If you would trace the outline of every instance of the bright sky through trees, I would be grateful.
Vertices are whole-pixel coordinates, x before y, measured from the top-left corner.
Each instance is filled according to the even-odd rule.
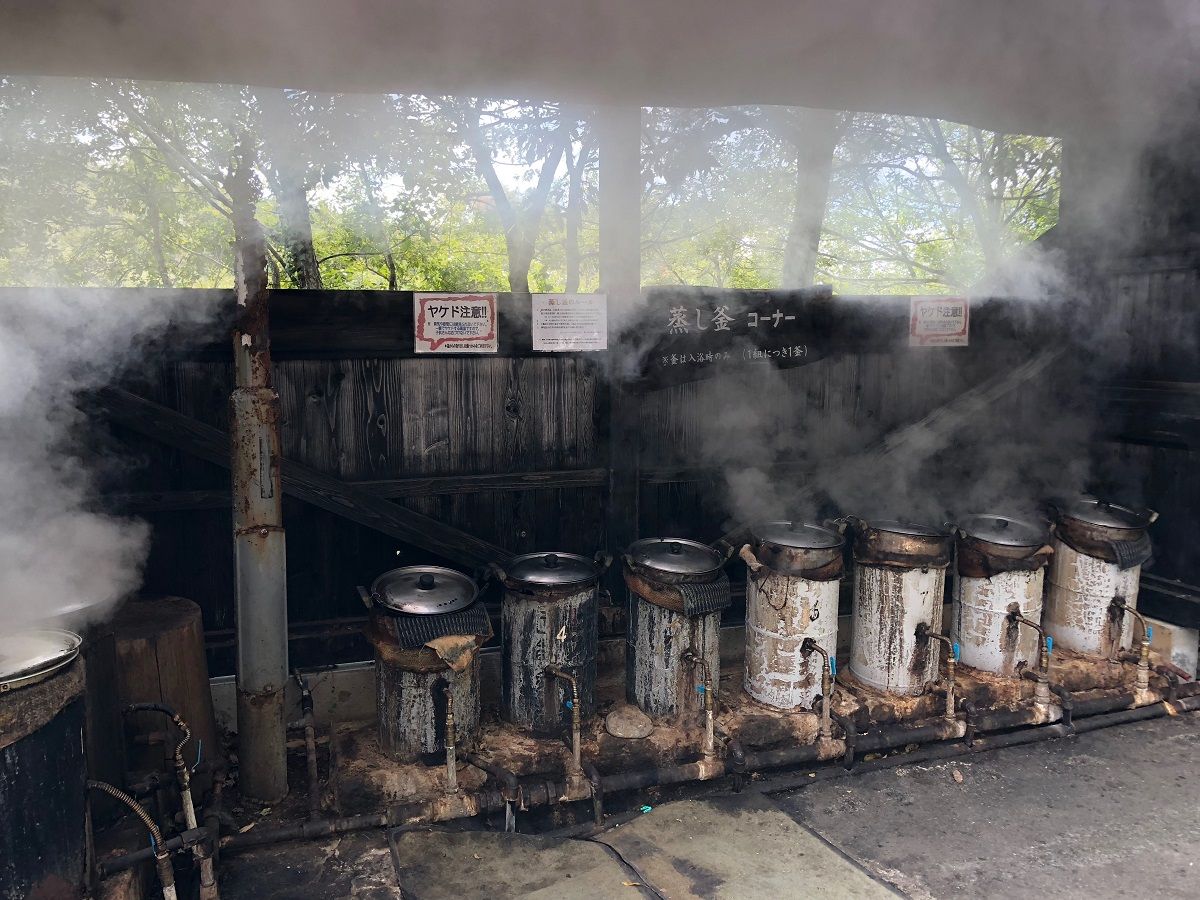
[[[227,86],[0,78],[0,285],[227,286],[232,281],[231,224],[223,182],[238,138],[257,145],[262,199],[259,213],[271,240],[271,278],[280,287],[446,290],[488,289],[587,290],[597,287],[599,157],[588,111],[553,102],[446,97],[329,95]],[[643,110],[642,282],[760,288],[828,283],[847,293],[937,293],[965,291],[1056,224],[1062,144],[1054,138],[994,134],[974,127],[912,117],[771,107]]]

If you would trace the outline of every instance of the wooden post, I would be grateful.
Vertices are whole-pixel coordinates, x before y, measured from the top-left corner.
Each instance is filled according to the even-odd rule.
[[[640,305],[641,108],[636,106],[598,108],[597,119],[599,166],[600,288],[608,297],[610,340],[619,336],[633,311]],[[638,535],[638,513],[640,433],[636,398],[626,390],[619,377],[625,347],[611,343],[609,349],[611,381],[609,427],[610,476],[607,521],[607,545],[615,552],[623,551]],[[624,590],[617,567],[612,568],[609,588],[614,598],[623,596]]]
[[[139,597],[126,602],[114,618],[116,656],[119,661],[115,682],[120,704],[159,703],[170,707],[188,723],[193,740],[183,750],[189,763],[193,763],[199,751],[203,760],[218,760],[222,755],[209,683],[201,610],[194,602],[180,597]],[[138,749],[133,758],[134,769],[144,771],[171,771],[173,752],[180,735],[165,717],[156,713],[140,712],[125,716],[125,727],[130,736],[165,732],[168,738],[161,743]],[[209,778],[199,779],[198,789],[206,791]]]
[[[237,624],[237,705],[240,787],[245,797],[274,804],[287,794],[284,695],[288,672],[285,537],[282,521],[280,472],[279,397],[272,387],[265,240],[255,216],[256,200],[250,153],[243,143],[238,149],[228,188],[233,204],[236,254],[235,281],[237,320],[233,330],[236,387],[231,398],[231,459]]]

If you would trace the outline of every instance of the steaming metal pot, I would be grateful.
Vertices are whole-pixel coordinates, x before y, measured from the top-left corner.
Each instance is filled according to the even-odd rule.
[[[851,645],[850,671],[854,678],[871,688],[884,692],[915,696],[937,675],[940,650],[939,642],[919,637],[919,626],[940,634],[946,569],[951,559],[952,541],[948,531],[910,522],[852,520],[855,527],[853,554],[855,566],[854,595],[854,621]]]
[[[843,570],[843,537],[839,532],[811,524],[773,521],[753,528],[754,542],[743,547],[740,554],[747,566],[744,690],[761,703],[783,710],[811,708],[821,688],[824,659],[819,652],[801,650],[806,638],[811,638],[831,658],[836,656],[839,588]]]
[[[1041,624],[1044,570],[1054,550],[1048,544],[1050,533],[1047,524],[1001,515],[975,515],[964,519],[956,528],[956,572],[953,591],[952,640],[959,645],[963,664],[980,670],[1008,676],[1017,675],[1023,666],[1037,666],[1040,639],[1037,630],[1020,623],[1009,615],[1014,611],[1031,622]]]
[[[1150,559],[1152,549],[1147,529],[1157,518],[1157,513],[1092,499],[1083,499],[1057,509],[1053,561],[1049,571],[1045,605],[1045,628],[1062,646],[1079,652],[1109,657],[1130,646],[1136,636],[1130,615],[1120,610],[1122,606],[1136,610],[1141,566]]]
[[[720,670],[720,612],[730,604],[728,580],[722,569],[725,559],[705,544],[680,538],[652,538],[634,542],[622,557],[624,579],[629,592],[629,613],[627,629],[626,676],[626,698],[652,717],[675,717],[698,714],[704,707],[704,691],[713,690],[713,703]]]
[[[88,771],[85,749],[84,663],[76,661],[82,639],[67,631],[44,629],[0,635],[0,820],[0,897],[32,897],[49,892],[56,896],[83,896],[86,888],[86,782]]]

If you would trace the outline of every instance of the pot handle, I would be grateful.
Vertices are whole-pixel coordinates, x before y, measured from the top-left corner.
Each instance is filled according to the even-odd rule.
[[[593,557],[593,561],[599,568],[599,574],[603,574],[611,567],[613,560],[613,555],[603,550],[598,550]]]
[[[751,548],[749,544],[745,544],[739,551],[738,555],[746,564],[751,571],[756,574],[763,568],[763,564],[758,559]]]
[[[356,588],[360,598],[364,604],[368,609],[374,609],[374,603],[371,595],[363,585],[357,585]]]
[[[1147,509],[1148,516],[1148,520],[1147,524],[1153,524],[1159,517],[1159,513],[1156,511],[1151,509]]]
[[[849,517],[838,517],[834,518],[829,518],[822,521],[824,527],[834,531],[839,535],[844,537],[846,530],[851,523]]]

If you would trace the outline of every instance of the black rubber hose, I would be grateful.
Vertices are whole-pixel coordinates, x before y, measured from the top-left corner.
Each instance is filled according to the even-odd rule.
[[[146,860],[155,859],[157,855],[152,848],[147,847],[98,862],[97,867],[101,878],[105,878],[136,866]],[[202,826],[192,831],[188,831],[164,840],[160,847],[169,854],[209,839],[211,832],[207,827]]]
[[[164,843],[161,831],[147,810],[128,794],[110,784],[98,781],[88,780],[86,785],[89,789],[99,791],[116,799],[124,804],[139,818],[149,831],[152,843],[155,848],[161,848]]]

